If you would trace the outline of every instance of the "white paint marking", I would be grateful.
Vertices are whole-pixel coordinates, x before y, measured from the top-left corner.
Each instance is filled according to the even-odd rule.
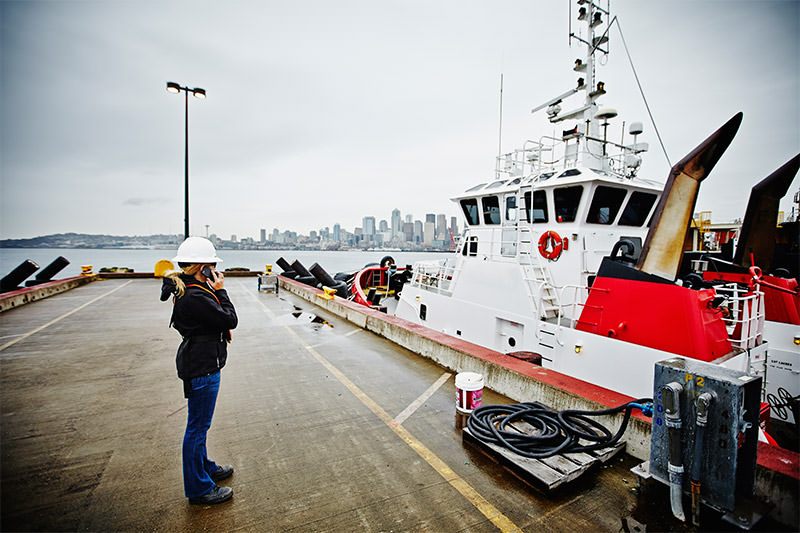
[[[438,380],[404,410],[393,419],[397,424],[401,424],[406,420],[429,398],[448,380],[451,375],[450,373],[444,373]]]
[[[35,329],[28,332],[15,339],[0,346],[0,351],[2,351],[18,342],[27,338],[50,326],[93,303],[121,289],[133,281],[132,279],[123,284],[91,300],[68,312]]]

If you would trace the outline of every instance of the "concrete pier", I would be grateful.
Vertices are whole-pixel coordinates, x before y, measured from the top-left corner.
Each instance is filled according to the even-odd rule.
[[[160,279],[103,279],[3,313],[0,322],[0,475],[2,530],[173,531],[620,531],[651,523],[653,529],[682,530],[686,526],[670,518],[665,490],[650,486],[644,499],[629,468],[639,461],[625,456],[557,493],[545,495],[530,488],[477,451],[462,444],[451,371],[282,290],[278,295],[257,292],[255,279],[239,278],[225,281],[241,321],[233,336],[208,444],[211,459],[235,466],[235,475],[222,483],[234,487],[234,500],[217,506],[191,506],[183,495],[180,451],[187,408],[173,362],[180,336],[168,326],[172,303],[159,301]],[[512,400],[486,389],[483,403],[507,403]],[[772,521],[761,527],[778,528]]]

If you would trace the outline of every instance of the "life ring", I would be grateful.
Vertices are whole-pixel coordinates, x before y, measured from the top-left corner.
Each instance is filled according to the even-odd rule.
[[[563,247],[563,241],[559,235],[554,231],[547,231],[542,234],[538,242],[538,248],[541,255],[548,260],[555,261],[560,257]]]

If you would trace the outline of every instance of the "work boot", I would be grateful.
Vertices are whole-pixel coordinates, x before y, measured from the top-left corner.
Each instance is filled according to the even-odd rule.
[[[210,474],[211,478],[215,483],[228,478],[233,475],[234,471],[232,465],[225,465],[223,466],[218,466],[218,469],[214,473]]]
[[[189,498],[189,503],[195,505],[212,505],[221,503],[230,500],[233,495],[233,489],[229,487],[223,487],[215,485],[213,489],[208,493],[200,497],[194,498]]]

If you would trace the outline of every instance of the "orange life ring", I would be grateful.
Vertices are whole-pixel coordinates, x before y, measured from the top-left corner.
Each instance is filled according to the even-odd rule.
[[[554,231],[547,231],[542,234],[538,242],[538,248],[541,255],[548,260],[555,261],[560,257],[563,247],[563,241],[559,235]]]

